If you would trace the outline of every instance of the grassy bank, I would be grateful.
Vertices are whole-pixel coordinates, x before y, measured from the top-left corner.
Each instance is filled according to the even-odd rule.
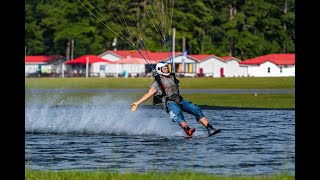
[[[295,108],[295,94],[259,94],[255,96],[251,94],[186,94],[182,96],[188,100],[198,105],[215,106],[239,107],[258,108]],[[130,103],[136,101],[141,97],[142,97],[143,93],[135,94],[123,94],[113,93],[112,95],[100,93],[101,94],[87,93],[64,93],[55,95],[43,93],[37,94],[26,94],[25,97],[26,102],[32,102],[56,105],[77,105],[90,104],[90,102],[96,104],[101,103],[105,104],[112,103],[119,101],[127,102],[129,109],[130,107]],[[142,105],[152,105],[152,98],[151,98]]]
[[[124,100],[128,101],[128,105],[142,97],[143,93],[147,92],[149,85],[153,80],[153,78],[26,78],[25,87],[28,88],[142,88],[146,90],[144,92],[133,94],[132,93],[120,94],[114,93],[110,95],[102,93],[98,94],[92,93],[75,93],[55,94],[55,98],[52,98],[52,94],[45,94],[45,93],[36,95],[26,94],[26,102],[27,102],[35,98],[42,99],[41,102],[45,103],[49,101],[51,104],[54,99],[54,104],[61,105],[78,105],[97,98],[106,98],[105,104],[119,100]],[[295,108],[295,94],[259,94],[255,96],[251,94],[182,94],[184,98],[189,100],[198,105],[217,106],[239,107],[258,108]],[[294,78],[290,77],[280,78],[254,78],[180,78],[180,85],[181,89],[292,89],[295,87]],[[143,104],[152,105],[152,98]]]
[[[184,89],[293,89],[295,86],[295,77],[284,77],[264,78],[266,77],[256,78],[251,77],[249,78],[179,78],[180,82],[180,87]],[[25,87],[28,88],[148,88],[150,83],[155,79],[152,78],[25,78]]]
[[[101,171],[94,172],[76,171],[61,171],[57,172],[51,171],[36,171],[26,170],[25,175],[25,180],[42,179],[46,179],[50,180],[63,179],[83,180],[87,179],[96,180],[106,179],[119,180],[127,179],[134,180],[160,180],[158,179],[165,180],[163,179],[178,180],[184,179],[193,180],[197,179],[206,180],[239,180],[237,179],[246,180],[294,180],[296,176],[291,176],[284,174],[268,176],[222,176],[212,175],[201,173],[196,173],[188,172],[182,173],[178,172],[164,173],[151,172],[145,173],[117,173]]]

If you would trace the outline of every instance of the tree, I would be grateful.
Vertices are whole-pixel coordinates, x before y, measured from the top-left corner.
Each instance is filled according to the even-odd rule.
[[[26,4],[25,9],[25,45],[27,49],[27,54],[37,54],[42,53],[45,48],[44,49],[43,34],[44,30],[41,29],[41,28],[34,19],[35,19],[34,14],[34,9],[30,4]]]
[[[153,51],[166,51],[170,49],[169,35],[172,27],[176,27],[176,51],[182,51],[185,47],[190,54],[209,53],[219,56],[231,55],[243,59],[271,53],[294,53],[295,49],[295,0],[202,0],[198,1],[188,0],[171,1],[145,0],[108,0],[92,0],[88,1],[82,0],[77,1],[71,0],[27,0],[25,8],[26,17],[25,26],[25,42],[29,54],[66,54],[66,44],[74,39],[75,44],[74,55],[79,56],[85,54],[99,54],[113,48],[111,42],[117,36],[117,49],[133,49],[133,44],[140,49],[147,49]],[[141,37],[143,41],[145,46],[142,46]],[[186,41],[186,47],[182,44]],[[166,40],[166,47],[163,40]]]

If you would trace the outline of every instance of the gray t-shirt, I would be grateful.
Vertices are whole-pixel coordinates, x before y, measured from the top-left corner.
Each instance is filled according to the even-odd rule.
[[[174,94],[179,94],[179,92],[178,88],[175,83],[173,77],[168,78],[164,77],[161,77],[161,80],[165,88],[165,92],[168,97],[169,97]],[[157,91],[156,95],[161,95],[162,93],[161,86],[160,88],[156,80],[154,81],[150,84],[150,87],[154,87]],[[162,100],[163,103],[165,101],[165,97],[163,97]],[[170,101],[169,99],[168,103]]]

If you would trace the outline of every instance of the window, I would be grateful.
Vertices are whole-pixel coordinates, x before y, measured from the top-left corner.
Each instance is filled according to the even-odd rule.
[[[105,71],[105,65],[100,65],[100,71]]]
[[[268,67],[268,73],[270,73],[270,67]]]
[[[280,67],[280,73],[282,73],[282,67]]]

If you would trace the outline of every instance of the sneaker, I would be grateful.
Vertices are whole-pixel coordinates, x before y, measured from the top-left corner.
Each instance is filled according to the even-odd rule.
[[[183,128],[185,132],[188,136],[193,136],[191,135],[195,132],[195,128],[190,128],[187,126],[185,127],[183,127]]]
[[[213,125],[208,124],[207,127],[206,126],[209,136],[211,136],[220,132],[222,130],[220,129],[216,129],[211,126]]]

